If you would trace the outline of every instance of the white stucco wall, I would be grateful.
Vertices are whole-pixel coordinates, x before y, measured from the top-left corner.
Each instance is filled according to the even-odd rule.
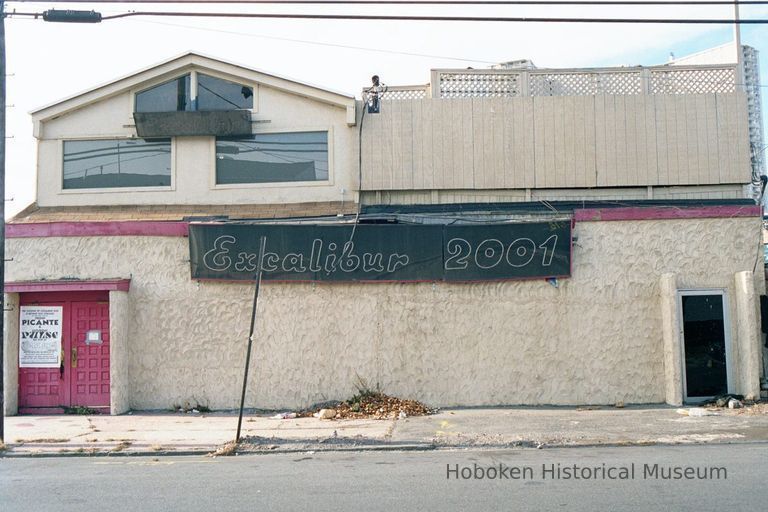
[[[662,320],[663,352],[665,376],[665,389],[666,403],[672,405],[681,405],[683,401],[683,366],[681,346],[682,342],[678,304],[678,286],[675,274],[667,273],[661,276],[660,285],[660,296]]]
[[[347,398],[354,391],[353,382],[357,374],[387,392],[440,406],[500,404],[556,404],[664,402],[667,397],[660,282],[663,274],[675,273],[680,288],[724,288],[734,298],[737,272],[753,269],[761,226],[757,218],[579,222],[575,229],[573,276],[554,287],[543,280],[465,284],[264,284],[260,299],[247,406],[266,408],[299,407],[323,400]],[[251,285],[190,281],[187,239],[166,237],[10,238],[7,253],[13,259],[6,270],[9,281],[75,276],[82,278],[131,277],[131,312],[127,349],[131,407],[141,409],[167,408],[186,401],[231,409],[238,403],[252,294]]]
[[[744,271],[736,274],[735,278],[736,298],[738,345],[736,353],[738,373],[737,392],[752,400],[760,397],[761,338],[759,300],[754,284],[754,274],[750,271]]]
[[[18,370],[19,348],[19,294],[15,293],[6,293],[4,304],[6,311],[4,314],[4,359],[5,369],[3,377],[4,403],[4,412],[6,416],[15,415],[18,411]]]
[[[215,186],[215,137],[175,137],[172,143],[172,187],[167,190],[107,190],[62,190],[63,140],[98,138],[121,138],[137,136],[132,117],[132,91],[108,98],[42,123],[38,143],[38,168],[37,201],[40,206],[121,205],[149,204],[265,204],[340,201],[345,190],[343,200],[350,201],[356,199],[351,191],[357,181],[357,128],[347,126],[347,109],[266,86],[258,87],[258,107],[254,117],[258,122],[253,125],[254,133],[289,131],[329,131],[329,181],[299,184],[283,183],[219,187]]]
[[[132,306],[128,292],[114,290],[109,292],[110,342],[110,414],[121,414],[130,410],[131,384],[128,371],[132,344],[130,338],[132,317]]]

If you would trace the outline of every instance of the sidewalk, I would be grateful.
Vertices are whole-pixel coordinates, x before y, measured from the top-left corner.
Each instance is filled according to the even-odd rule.
[[[243,419],[242,442],[237,452],[265,452],[339,450],[531,447],[538,448],[573,446],[753,442],[768,441],[768,407],[762,404],[761,409],[717,410],[714,416],[693,417],[679,414],[675,408],[660,406],[636,406],[624,408],[523,407],[443,410],[436,415],[389,420],[324,420],[309,418],[278,420],[265,415],[247,414]],[[210,453],[233,440],[237,424],[237,413],[176,413],[134,412],[120,416],[19,416],[6,418],[6,449],[1,456],[29,456],[151,454],[161,455]]]

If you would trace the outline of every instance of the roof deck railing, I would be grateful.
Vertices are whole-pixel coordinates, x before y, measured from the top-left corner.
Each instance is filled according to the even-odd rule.
[[[680,66],[628,67],[567,69],[432,69],[430,84],[409,86],[388,86],[381,93],[381,99],[398,100],[436,98],[461,98],[535,96],[621,95],[662,94],[698,94],[735,92],[737,72],[735,65]],[[371,90],[367,88],[362,91],[366,94]]]

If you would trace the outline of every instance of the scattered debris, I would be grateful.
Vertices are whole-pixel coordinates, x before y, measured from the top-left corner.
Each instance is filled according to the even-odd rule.
[[[321,410],[313,414],[314,417],[321,419],[332,419],[336,418],[338,412],[334,409],[319,409]]]
[[[297,417],[297,413],[293,412],[282,412],[284,413],[279,413],[273,416],[271,416],[271,419],[278,419],[282,420],[287,419],[293,419]]]
[[[687,415],[691,417],[715,416],[720,414],[710,409],[707,409],[699,407],[693,407],[688,409],[682,408],[677,409],[676,411],[678,414]]]
[[[359,394],[346,401],[338,403],[333,409],[327,408],[318,409],[314,407],[299,413],[297,417],[308,417],[312,416],[324,419],[401,419],[411,416],[420,416],[434,414],[438,410],[430,408],[418,401],[396,398],[377,391],[370,391],[364,394]]]
[[[71,441],[67,438],[36,438],[34,439],[16,439],[15,442],[20,444],[33,443],[63,443]]]
[[[711,407],[717,407],[721,408],[728,407],[730,400],[734,399],[738,401],[744,401],[744,396],[742,395],[726,393],[721,395],[716,396],[702,403],[704,405]]]
[[[210,413],[211,409],[206,405],[204,405],[196,401],[193,406],[190,401],[186,401],[181,405],[175,403],[172,407],[172,411],[180,413],[190,413],[194,414],[205,413]]]
[[[742,408],[731,411],[728,412],[732,414],[745,415],[768,415],[768,402],[749,403],[745,401]]]
[[[132,442],[125,440],[123,441],[122,441],[110,451],[114,452],[119,452],[131,446]]]
[[[207,454],[208,457],[227,456],[237,455],[238,443],[231,441],[220,447],[213,452]]]

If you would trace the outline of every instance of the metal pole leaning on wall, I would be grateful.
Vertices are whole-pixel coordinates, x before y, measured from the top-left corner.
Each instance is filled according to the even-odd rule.
[[[262,261],[264,256],[266,244],[266,236],[262,236],[260,240],[259,251],[257,261],[256,279],[252,310],[247,349],[243,382],[235,443],[240,442],[242,420],[246,393],[248,374],[254,334],[257,308],[257,304],[262,276]]]

